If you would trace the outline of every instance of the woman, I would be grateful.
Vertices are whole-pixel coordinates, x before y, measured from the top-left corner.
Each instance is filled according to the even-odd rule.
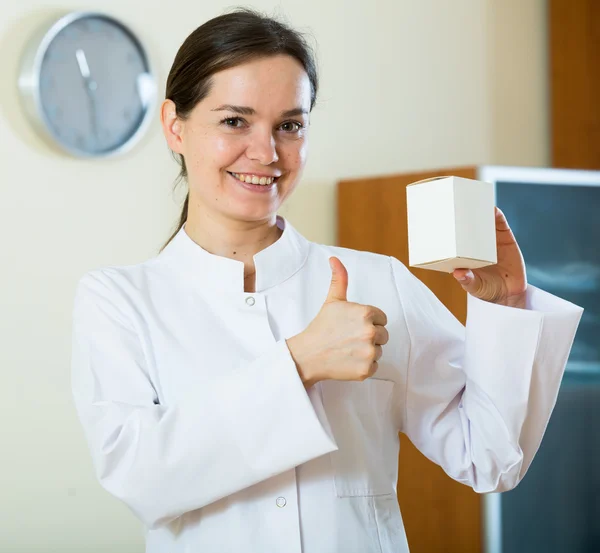
[[[81,278],[75,298],[72,375],[74,397],[101,486],[126,503],[145,525],[148,553],[208,552],[357,553],[409,551],[396,496],[398,432],[405,432],[416,446],[455,479],[481,492],[509,490],[523,478],[546,428],[582,309],[527,284],[522,256],[503,215],[497,210],[498,265],[474,271],[458,270],[454,274],[469,294],[467,329],[394,257],[311,243],[276,212],[298,184],[306,160],[309,118],[318,90],[314,60],[303,38],[286,25],[248,10],[238,10],[202,24],[180,47],[169,75],[160,117],[167,144],[179,156],[189,188],[178,229],[157,256],[141,264],[92,270]]]

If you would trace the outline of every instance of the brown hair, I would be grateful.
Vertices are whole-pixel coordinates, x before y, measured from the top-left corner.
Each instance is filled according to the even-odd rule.
[[[257,58],[286,54],[298,60],[304,68],[311,84],[311,111],[315,105],[318,86],[318,81],[315,54],[303,35],[284,23],[248,8],[235,8],[233,12],[218,16],[204,23],[189,35],[178,50],[167,79],[165,98],[173,101],[176,107],[177,116],[185,121],[196,105],[208,95],[212,83],[211,78],[215,73],[253,60]],[[189,199],[188,191],[177,228],[160,250],[164,249],[179,231],[187,220]],[[175,186],[182,180],[187,179],[187,169],[183,156],[174,154],[181,167]]]

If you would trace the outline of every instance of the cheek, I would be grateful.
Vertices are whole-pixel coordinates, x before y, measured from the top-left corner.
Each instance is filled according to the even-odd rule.
[[[242,142],[235,137],[229,136],[221,136],[212,137],[211,141],[211,145],[210,149],[215,159],[227,159],[233,156],[238,156],[244,149]]]
[[[229,165],[239,157],[244,149],[243,144],[236,137],[219,135],[207,133],[195,136],[190,145],[191,147],[188,153],[195,161],[197,166],[206,168],[211,167],[224,167]]]
[[[282,148],[282,155],[284,162],[286,168],[290,170],[298,170],[303,168],[305,164],[307,156],[308,146],[307,141],[303,140],[302,141],[294,142],[287,144]]]

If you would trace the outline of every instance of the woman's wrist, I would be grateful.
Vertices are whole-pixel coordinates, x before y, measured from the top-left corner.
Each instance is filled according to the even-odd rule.
[[[520,294],[509,297],[502,301],[496,302],[498,304],[510,307],[525,309],[526,307],[526,300],[527,294],[526,290]]]
[[[305,363],[302,362],[302,348],[299,335],[297,335],[291,338],[285,340],[291,355],[291,356],[295,363],[299,375],[304,385],[307,389],[314,385],[318,380],[308,369]]]

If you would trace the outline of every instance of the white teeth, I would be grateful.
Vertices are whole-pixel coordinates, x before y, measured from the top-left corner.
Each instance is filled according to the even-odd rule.
[[[271,177],[260,177],[253,175],[244,175],[235,173],[231,173],[234,177],[243,182],[262,185],[268,185],[272,184],[275,179]]]

